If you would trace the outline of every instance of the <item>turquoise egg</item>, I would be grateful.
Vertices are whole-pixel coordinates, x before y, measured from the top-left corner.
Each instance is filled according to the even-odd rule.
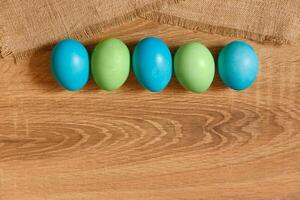
[[[245,42],[241,41],[233,41],[225,46],[221,51],[218,58],[218,70],[221,78],[224,84],[235,90],[243,90],[251,86],[256,79],[258,73],[259,65],[259,60],[257,55],[255,51],[252,46],[251,46]]]
[[[64,88],[68,90],[73,91],[79,90],[85,86],[88,80],[89,76],[89,56],[87,51],[85,47],[78,41],[70,39],[66,39],[59,42],[54,48],[52,52],[51,59],[51,67],[54,77],[60,85]]]
[[[171,79],[172,75],[172,58],[171,53],[168,47],[161,39],[153,37],[149,37],[140,41],[134,49],[132,62],[133,66],[133,70],[137,79],[142,86],[149,90],[153,92],[159,92],[163,90],[167,86]]]

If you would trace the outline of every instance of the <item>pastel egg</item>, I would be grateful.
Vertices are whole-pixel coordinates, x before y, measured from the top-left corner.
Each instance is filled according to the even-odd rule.
[[[99,43],[94,50],[92,54],[91,63],[91,68],[93,77],[97,85],[103,89],[109,91],[115,90],[121,87],[127,79],[130,71],[130,53],[128,48],[120,39],[110,38],[112,39],[107,39]]]
[[[135,48],[133,54],[133,70],[137,79],[142,86],[149,90],[153,92],[159,92],[163,90],[167,86],[171,79],[172,75],[172,58],[171,53],[168,47],[161,39],[153,37],[149,37],[140,41]]]
[[[210,51],[202,44],[198,42],[192,42],[184,45],[178,49],[175,55],[174,60],[174,72],[177,79],[182,86],[188,90],[193,92],[200,93],[206,91],[210,86],[213,80],[215,71],[215,66],[214,59]]]
[[[55,78],[60,85],[64,88],[68,90],[73,91],[79,90],[85,86],[88,80],[89,76],[89,58],[88,53],[85,47],[78,41],[70,39],[66,39],[59,42],[54,48],[52,52],[51,59],[51,66],[52,72]]]
[[[224,83],[231,88],[235,90],[243,90],[251,86],[256,79],[259,67],[259,62],[258,57],[254,49],[250,45],[245,42],[241,41],[233,41],[225,46],[221,51],[218,58],[218,70],[221,78]]]

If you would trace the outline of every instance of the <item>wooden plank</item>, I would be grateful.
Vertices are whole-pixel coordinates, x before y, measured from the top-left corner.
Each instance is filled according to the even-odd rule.
[[[158,200],[191,199],[294,199],[300,199],[300,79],[300,44],[280,47],[249,42],[256,48],[261,62],[259,75],[255,84],[249,89],[243,92],[237,92],[225,87],[217,76],[210,90],[203,94],[193,94],[183,89],[174,78],[171,84],[161,93],[151,93],[143,89],[132,74],[122,89],[115,92],[100,91],[91,79],[87,85],[81,92],[68,92],[61,89],[52,78],[49,68],[50,46],[28,60],[15,62],[11,59],[0,60],[0,199],[6,200],[69,199],[75,200],[90,199],[153,199]],[[99,39],[110,37],[120,37],[132,48],[141,37],[153,35],[163,38],[171,47],[173,51],[184,42],[196,40],[201,41],[211,49],[216,58],[219,50],[233,38],[194,32],[175,27],[144,21],[139,19],[105,33],[100,37],[87,42],[91,50]]]

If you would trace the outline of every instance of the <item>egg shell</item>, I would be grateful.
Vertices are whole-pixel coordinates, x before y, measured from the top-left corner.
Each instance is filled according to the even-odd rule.
[[[167,86],[171,79],[172,75],[172,56],[170,51],[168,47],[161,39],[153,37],[149,37],[140,41],[135,48],[133,54],[133,70],[137,79],[140,83],[143,86],[147,89],[153,92],[159,92],[163,90]]]
[[[255,51],[252,46],[251,46],[245,42],[241,41],[233,41],[224,47],[221,51],[218,58],[218,70],[221,78],[224,83],[231,88],[235,90],[243,90],[251,86],[256,79],[258,73],[259,65],[259,60],[257,55]]]
[[[206,91],[210,86],[213,80],[215,72],[215,66],[214,59],[210,51],[202,44],[198,42],[192,42],[184,45],[178,49],[175,55],[174,60],[174,71],[176,78],[180,83],[183,87],[190,91],[198,93]]]
[[[79,90],[85,86],[88,80],[89,76],[89,56],[87,51],[85,47],[78,41],[70,39],[66,39],[59,42],[54,48],[52,52],[51,59],[51,66],[52,72],[55,78],[60,85],[64,88],[68,90],[73,91]]]
[[[97,45],[93,51],[91,61],[91,66],[93,78],[97,85],[103,89],[109,91],[115,90],[121,87],[127,79],[130,71],[130,53],[128,47],[120,40],[115,38],[111,38],[103,41],[97,44]]]

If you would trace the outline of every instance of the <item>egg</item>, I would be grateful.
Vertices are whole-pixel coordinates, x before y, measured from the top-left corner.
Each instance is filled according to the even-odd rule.
[[[183,87],[193,92],[200,93],[206,91],[210,86],[213,80],[215,71],[215,66],[214,59],[210,51],[202,44],[198,42],[191,42],[184,45],[177,50],[174,59],[174,71],[176,78]]]
[[[115,90],[121,87],[127,79],[130,71],[130,53],[128,47],[120,39],[111,38],[103,41],[98,44],[93,51],[91,61],[91,65],[92,75],[94,80],[98,86],[105,90],[110,91]]]
[[[133,58],[132,62],[133,66],[133,70],[137,79],[142,86],[147,89],[153,92],[159,92],[163,90],[167,86],[171,79],[172,75],[172,58],[171,53],[168,47],[161,39],[154,37],[149,37],[140,41],[136,46],[133,53]]]
[[[259,60],[257,55],[254,49],[250,45],[245,42],[241,41],[233,41],[225,46],[221,51],[218,58],[218,70],[221,78],[224,83],[231,88],[235,90],[243,90],[251,86],[256,79],[259,67]]]
[[[66,39],[59,42],[54,48],[52,52],[51,59],[51,66],[52,72],[55,78],[60,85],[64,88],[68,90],[73,91],[79,90],[85,86],[88,80],[89,76],[89,56],[87,51],[85,47],[78,41],[70,39]]]

